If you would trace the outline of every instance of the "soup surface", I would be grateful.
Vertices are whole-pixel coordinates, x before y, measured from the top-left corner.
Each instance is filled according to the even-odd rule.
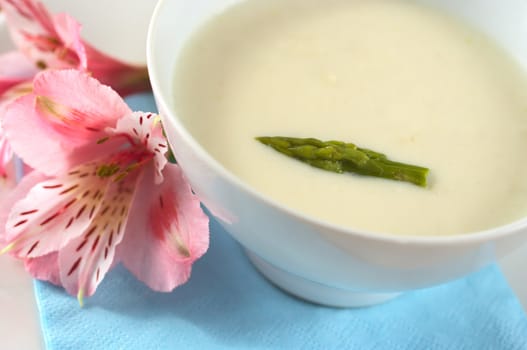
[[[343,226],[384,233],[422,235],[448,235],[490,228],[516,220],[527,214],[527,79],[517,64],[492,40],[445,13],[407,1],[387,0],[250,0],[235,6],[207,22],[186,45],[175,69],[175,107],[184,124],[207,151],[230,171],[259,192],[297,211]],[[339,175],[313,168],[283,155],[255,141],[256,136],[312,137],[345,141],[384,153],[393,160],[430,167],[429,187],[424,189],[410,184],[349,174]]]

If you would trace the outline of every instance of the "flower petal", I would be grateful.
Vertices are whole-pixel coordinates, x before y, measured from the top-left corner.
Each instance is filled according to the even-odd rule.
[[[15,158],[1,164],[0,165],[0,201],[4,200],[4,198],[16,185],[16,177]],[[1,136],[0,138],[0,144],[1,142]],[[0,153],[0,157],[2,154]],[[0,148],[1,153],[2,151]]]
[[[42,172],[51,175],[62,173],[72,166],[69,162],[69,152],[73,149],[79,147],[79,142],[61,142],[60,138],[54,130],[39,116],[34,107],[34,97],[31,95],[27,95],[20,98],[14,103],[9,104],[6,108],[2,124],[4,130],[4,134],[10,147],[28,164],[33,168],[38,169]]]
[[[10,52],[0,56],[0,121],[6,110],[6,106],[17,98],[31,92],[32,88],[31,80],[36,71],[34,67],[30,66],[30,62],[19,52]],[[0,122],[0,188],[11,187],[14,183],[15,179],[13,171],[14,166],[13,159],[13,151]]]
[[[22,258],[32,258],[42,256],[60,249],[66,245],[69,241],[82,234],[88,227],[102,204],[103,194],[111,182],[108,178],[102,178],[96,175],[97,164],[88,164],[75,169],[63,177],[49,179],[35,185],[24,198],[14,204],[5,226],[6,232],[5,237],[13,254]]]
[[[41,257],[25,259],[24,262],[25,268],[31,275],[33,277],[40,280],[47,281],[56,285],[60,285],[60,277],[58,261],[58,253],[54,252]]]
[[[135,140],[134,141],[155,155],[153,160],[156,172],[156,183],[160,184],[163,180],[162,170],[168,162],[165,155],[168,150],[168,145],[166,139],[164,138],[159,116],[153,113],[135,112],[130,115],[120,119],[117,123],[116,127],[113,131],[117,134],[124,134],[129,135]]]
[[[15,86],[26,82],[30,82],[38,71],[37,67],[24,55],[18,51],[13,51],[0,55],[0,95],[2,95]]]
[[[201,209],[198,198],[193,194],[179,167],[169,163],[164,170],[165,181],[160,185],[154,185],[155,169],[150,169],[140,184],[126,231],[126,238],[118,248],[120,257],[127,268],[139,279],[155,290],[167,292],[186,282],[190,275],[192,263],[206,252],[209,242],[208,218]]]
[[[64,71],[45,71],[36,76],[34,83],[34,93],[20,98],[6,107],[3,123],[3,127],[14,151],[30,166],[49,175],[59,174],[77,165],[93,159],[95,155],[100,154],[103,147],[118,147],[119,143],[106,142],[101,146],[96,142],[107,136],[106,128],[115,126],[119,118],[132,113],[125,102],[110,88],[101,84],[86,74],[72,70]]]
[[[0,246],[4,246],[7,242],[6,233],[5,227],[9,217],[9,215],[14,204],[26,196],[31,189],[37,184],[47,179],[46,176],[37,172],[32,172],[27,175],[20,181],[16,187],[3,196],[0,202]]]
[[[118,92],[122,96],[126,96],[135,93],[149,91],[151,87],[147,69],[145,66],[133,65],[128,64],[113,58],[99,51],[84,41],[84,47],[86,51],[88,65],[87,70],[93,74],[93,77],[110,86]]]
[[[65,247],[59,251],[59,260],[61,283],[70,294],[77,294],[81,300],[83,295],[88,296],[93,294],[107,272],[113,264],[116,246],[122,241],[130,212],[129,208],[134,196],[138,175],[127,177],[124,181],[113,182],[106,192],[102,201],[102,205],[93,218],[89,227],[79,236],[74,239]]]
[[[9,180],[12,184],[15,180],[14,173],[14,167],[13,152],[5,135],[3,129],[0,124],[0,181],[4,181]],[[0,184],[0,188],[2,187]]]
[[[81,25],[74,18],[67,14],[63,13],[56,14],[53,19],[55,30],[62,43],[62,57],[60,51],[55,51],[57,59],[64,62],[62,65],[66,68],[70,67],[73,68],[85,70],[87,69],[87,57],[85,48],[81,38]],[[56,64],[48,63],[49,68],[58,68],[61,64],[60,62]],[[67,55],[74,55],[74,57],[67,57]]]
[[[72,131],[66,137],[80,137],[94,139],[93,130],[103,131],[107,127],[114,127],[120,118],[132,112],[122,98],[108,86],[102,84],[87,74],[76,70],[64,70],[60,71],[48,71],[40,73],[33,82],[35,96],[49,100],[57,108],[50,113],[59,112],[53,120]]]

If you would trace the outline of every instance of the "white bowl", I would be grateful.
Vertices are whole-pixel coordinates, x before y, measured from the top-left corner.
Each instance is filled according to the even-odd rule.
[[[439,237],[395,236],[364,232],[341,227],[300,214],[258,193],[233,175],[207,153],[188,131],[175,111],[173,97],[174,69],[182,48],[194,31],[208,19],[240,0],[160,0],[151,20],[148,38],[147,61],[154,93],[167,134],[179,163],[197,194],[225,228],[247,251],[249,256],[258,269],[275,284],[294,295],[321,304],[345,307],[370,305],[384,301],[401,292],[443,283],[464,276],[489,264],[527,240],[527,219],[487,231],[457,236]],[[425,3],[445,9],[469,21],[498,40],[523,66],[527,67],[527,2],[523,0],[496,1],[492,0],[420,0]]]

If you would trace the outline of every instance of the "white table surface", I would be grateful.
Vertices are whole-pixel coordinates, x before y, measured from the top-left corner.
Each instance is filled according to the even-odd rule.
[[[103,0],[81,1],[43,0],[53,11],[66,11],[78,19],[84,26],[84,37],[96,46],[122,59],[137,63],[146,61],[144,52],[147,24],[152,10],[155,4],[155,0]],[[1,349],[27,350],[40,349],[44,348],[38,315],[33,290],[32,281],[24,271],[20,263],[7,256],[0,256],[0,329]],[[527,263],[527,244],[500,262],[505,275],[525,310],[527,310],[527,276],[525,270]],[[0,33],[0,46],[2,44],[4,33]],[[134,40],[122,40],[125,35]],[[109,32],[105,24],[113,26]],[[99,10],[104,7],[104,11]]]

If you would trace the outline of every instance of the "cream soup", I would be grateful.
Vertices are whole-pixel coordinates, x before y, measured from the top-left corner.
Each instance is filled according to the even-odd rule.
[[[448,235],[476,231],[508,223],[527,215],[527,78],[516,63],[495,43],[486,36],[447,14],[409,1],[379,0],[250,0],[234,6],[206,23],[186,45],[176,67],[175,82],[175,107],[185,126],[207,151],[230,171],[259,192],[299,212],[346,227],[386,233],[420,235]],[[312,137],[346,141],[387,154],[393,160],[425,166],[431,169],[428,188],[424,189],[410,184],[349,174],[334,174],[311,167],[282,155],[254,140],[256,136]]]

